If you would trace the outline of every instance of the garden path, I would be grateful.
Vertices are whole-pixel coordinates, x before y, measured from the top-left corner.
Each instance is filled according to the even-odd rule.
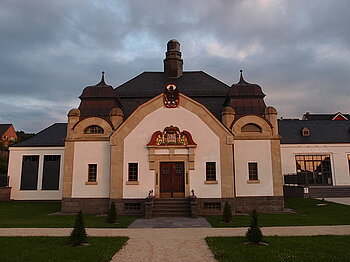
[[[216,261],[204,240],[208,236],[243,236],[248,228],[154,228],[118,229],[88,228],[87,232],[89,236],[127,236],[130,238],[126,245],[113,257],[112,261],[131,261],[135,262],[140,261],[146,262],[169,261],[199,261],[203,262]],[[266,227],[262,228],[263,234],[267,236],[275,235],[284,236],[319,235],[350,235],[350,225],[339,225],[335,226],[308,226],[286,227]],[[68,228],[0,228],[0,236],[68,236],[72,229]]]

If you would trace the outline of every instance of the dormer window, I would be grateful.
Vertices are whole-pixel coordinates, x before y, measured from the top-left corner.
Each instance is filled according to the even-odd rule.
[[[241,131],[244,132],[262,132],[261,129],[261,127],[255,124],[249,123],[251,124],[247,124],[241,128]]]
[[[302,136],[307,137],[305,136],[310,136],[310,132],[308,128],[306,127],[305,127],[301,130]]]
[[[96,125],[92,125],[92,126],[87,127],[84,132],[86,134],[103,134],[104,132],[103,128],[100,128],[102,127]]]

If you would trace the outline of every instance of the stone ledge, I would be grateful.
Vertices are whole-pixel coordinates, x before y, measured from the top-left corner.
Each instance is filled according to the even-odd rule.
[[[260,180],[247,180],[247,184],[260,184]]]
[[[98,182],[96,181],[89,181],[85,182],[85,185],[98,185]]]
[[[218,181],[216,180],[214,181],[204,181],[204,184],[218,184]]]
[[[126,185],[139,185],[139,181],[126,181]]]

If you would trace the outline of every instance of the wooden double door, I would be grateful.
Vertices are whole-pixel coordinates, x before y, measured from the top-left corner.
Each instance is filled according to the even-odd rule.
[[[185,198],[185,191],[184,162],[160,162],[160,198]]]

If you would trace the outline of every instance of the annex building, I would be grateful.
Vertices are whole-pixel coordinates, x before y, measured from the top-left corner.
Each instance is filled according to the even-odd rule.
[[[224,203],[228,201],[235,212],[247,212],[253,209],[264,211],[280,211],[284,208],[283,195],[284,175],[290,175],[294,186],[305,188],[316,186],[331,188],[340,186],[346,190],[350,183],[349,165],[350,159],[350,124],[346,115],[337,115],[337,120],[278,120],[276,108],[264,104],[265,95],[259,85],[248,83],[241,72],[238,83],[229,86],[202,71],[184,71],[179,42],[171,39],[167,44],[167,48],[163,72],[144,72],[116,88],[105,83],[104,72],[98,84],[84,88],[80,97],[80,106],[69,111],[67,123],[55,123],[28,140],[10,147],[9,173],[12,200],[62,200],[62,212],[75,212],[82,210],[87,213],[104,213],[112,201],[116,202],[119,214],[171,215],[176,214],[176,205],[180,215],[222,213]]]

